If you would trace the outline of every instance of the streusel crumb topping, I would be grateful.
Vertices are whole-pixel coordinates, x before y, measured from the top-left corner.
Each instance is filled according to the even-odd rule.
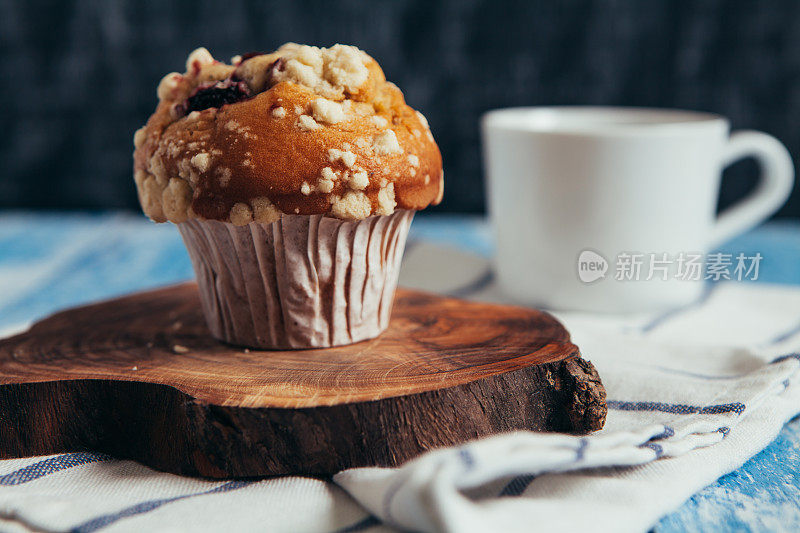
[[[185,73],[168,73],[158,85],[159,106],[146,125],[134,134],[134,178],[144,212],[154,220],[179,223],[192,218],[222,220],[238,225],[276,220],[282,213],[324,214],[349,220],[390,214],[397,208],[418,210],[441,201],[443,177],[441,157],[424,116],[407,105],[399,88],[387,81],[376,61],[356,47],[339,44],[326,48],[288,43],[272,53],[253,53],[234,57],[230,65],[218,61],[203,47],[188,55]]]

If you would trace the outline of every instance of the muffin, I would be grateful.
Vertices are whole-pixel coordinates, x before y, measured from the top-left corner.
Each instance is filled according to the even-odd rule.
[[[354,46],[338,45],[324,48],[287,43],[273,53],[254,53],[234,57],[229,65],[215,60],[204,47],[190,53],[184,74],[170,73],[158,85],[159,104],[145,126],[135,133],[134,177],[142,209],[153,221],[176,223],[188,249],[199,286],[203,311],[212,335],[231,344],[268,349],[325,347],[353,343],[377,336],[387,327],[407,233],[415,211],[442,201],[443,179],[441,156],[424,116],[406,105],[402,92],[387,80],[375,60]]]

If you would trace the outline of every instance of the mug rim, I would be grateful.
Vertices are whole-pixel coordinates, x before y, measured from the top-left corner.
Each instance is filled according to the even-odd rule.
[[[577,106],[524,106],[494,109],[483,114],[481,121],[483,127],[487,128],[525,133],[601,136],[636,134],[659,134],[685,132],[687,128],[729,126],[729,120],[721,115],[710,112],[665,108],[611,106]],[[571,123],[563,118],[573,118]]]

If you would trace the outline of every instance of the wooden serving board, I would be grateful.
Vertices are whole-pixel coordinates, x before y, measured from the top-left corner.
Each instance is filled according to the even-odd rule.
[[[246,350],[216,342],[209,334],[202,317],[196,284],[189,283],[59,312],[33,326],[28,332],[0,341],[0,457],[7,458],[89,449],[136,460],[163,471],[215,478],[292,474],[328,475],[354,466],[394,466],[428,450],[499,432],[522,429],[583,433],[602,428],[606,413],[605,392],[593,365],[583,359],[562,325],[547,313],[515,307],[469,302],[399,288],[389,329],[377,339],[348,346],[317,350],[277,351]]]

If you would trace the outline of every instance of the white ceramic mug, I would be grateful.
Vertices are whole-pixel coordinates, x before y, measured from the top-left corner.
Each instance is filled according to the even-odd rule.
[[[687,304],[701,295],[705,273],[698,279],[677,276],[679,258],[706,252],[767,218],[785,202],[793,187],[794,171],[789,153],[779,141],[763,132],[748,131],[729,132],[729,121],[715,114],[673,110],[588,107],[548,108],[512,108],[489,112],[483,117],[482,128],[490,213],[496,240],[496,272],[501,289],[522,302],[554,309],[620,312],[655,310]],[[751,156],[759,162],[762,174],[754,192],[716,217],[722,169],[734,161]],[[632,257],[644,260],[639,277],[626,277],[622,264]],[[654,277],[651,270],[654,256],[661,261]],[[672,261],[667,275],[662,267]]]

